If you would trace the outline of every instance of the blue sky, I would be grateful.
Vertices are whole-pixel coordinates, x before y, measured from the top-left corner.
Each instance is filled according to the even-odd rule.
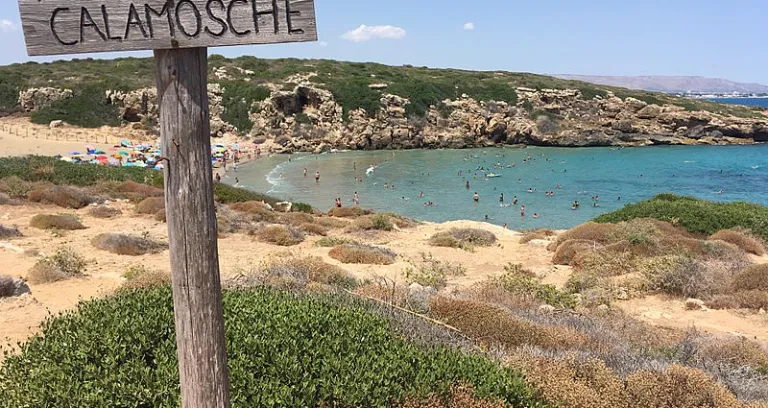
[[[357,61],[372,61],[395,65],[407,64],[470,69],[605,75],[697,75],[768,84],[768,3],[764,0],[475,0],[315,0],[320,38],[319,43],[219,48],[210,52],[233,56],[246,54],[267,58],[283,57],[322,58]],[[0,0],[0,40],[3,45],[0,60],[1,65],[27,60],[16,0]],[[116,54],[91,55],[106,58]]]

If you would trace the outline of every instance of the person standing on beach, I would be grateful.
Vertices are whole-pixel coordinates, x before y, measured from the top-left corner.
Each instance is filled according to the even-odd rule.
[[[316,171],[315,176],[316,183],[319,183],[320,176],[320,172],[318,171]]]

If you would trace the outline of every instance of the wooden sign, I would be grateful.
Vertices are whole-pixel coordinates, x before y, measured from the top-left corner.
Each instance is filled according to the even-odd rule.
[[[19,0],[20,13],[29,56],[155,49],[165,49],[317,41],[314,0],[78,0]]]

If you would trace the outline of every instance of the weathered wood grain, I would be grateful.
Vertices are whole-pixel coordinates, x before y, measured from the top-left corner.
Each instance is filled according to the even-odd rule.
[[[314,0],[78,0],[18,0],[29,56],[137,50],[203,47],[313,41],[317,40]]]
[[[207,86],[207,51],[204,47],[179,50],[155,50],[162,147],[162,153],[167,159],[164,164],[165,197],[170,250],[175,321],[181,386],[182,404],[183,408],[229,408],[227,356],[226,355],[217,243],[217,222],[214,208]]]

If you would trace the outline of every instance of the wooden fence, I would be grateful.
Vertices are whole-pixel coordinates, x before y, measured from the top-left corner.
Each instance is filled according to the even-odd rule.
[[[69,128],[53,128],[49,129],[40,127],[26,126],[19,124],[0,123],[0,131],[23,138],[52,140],[59,141],[111,144],[116,145],[120,143],[120,138],[108,135],[97,135],[92,132],[76,132]]]

